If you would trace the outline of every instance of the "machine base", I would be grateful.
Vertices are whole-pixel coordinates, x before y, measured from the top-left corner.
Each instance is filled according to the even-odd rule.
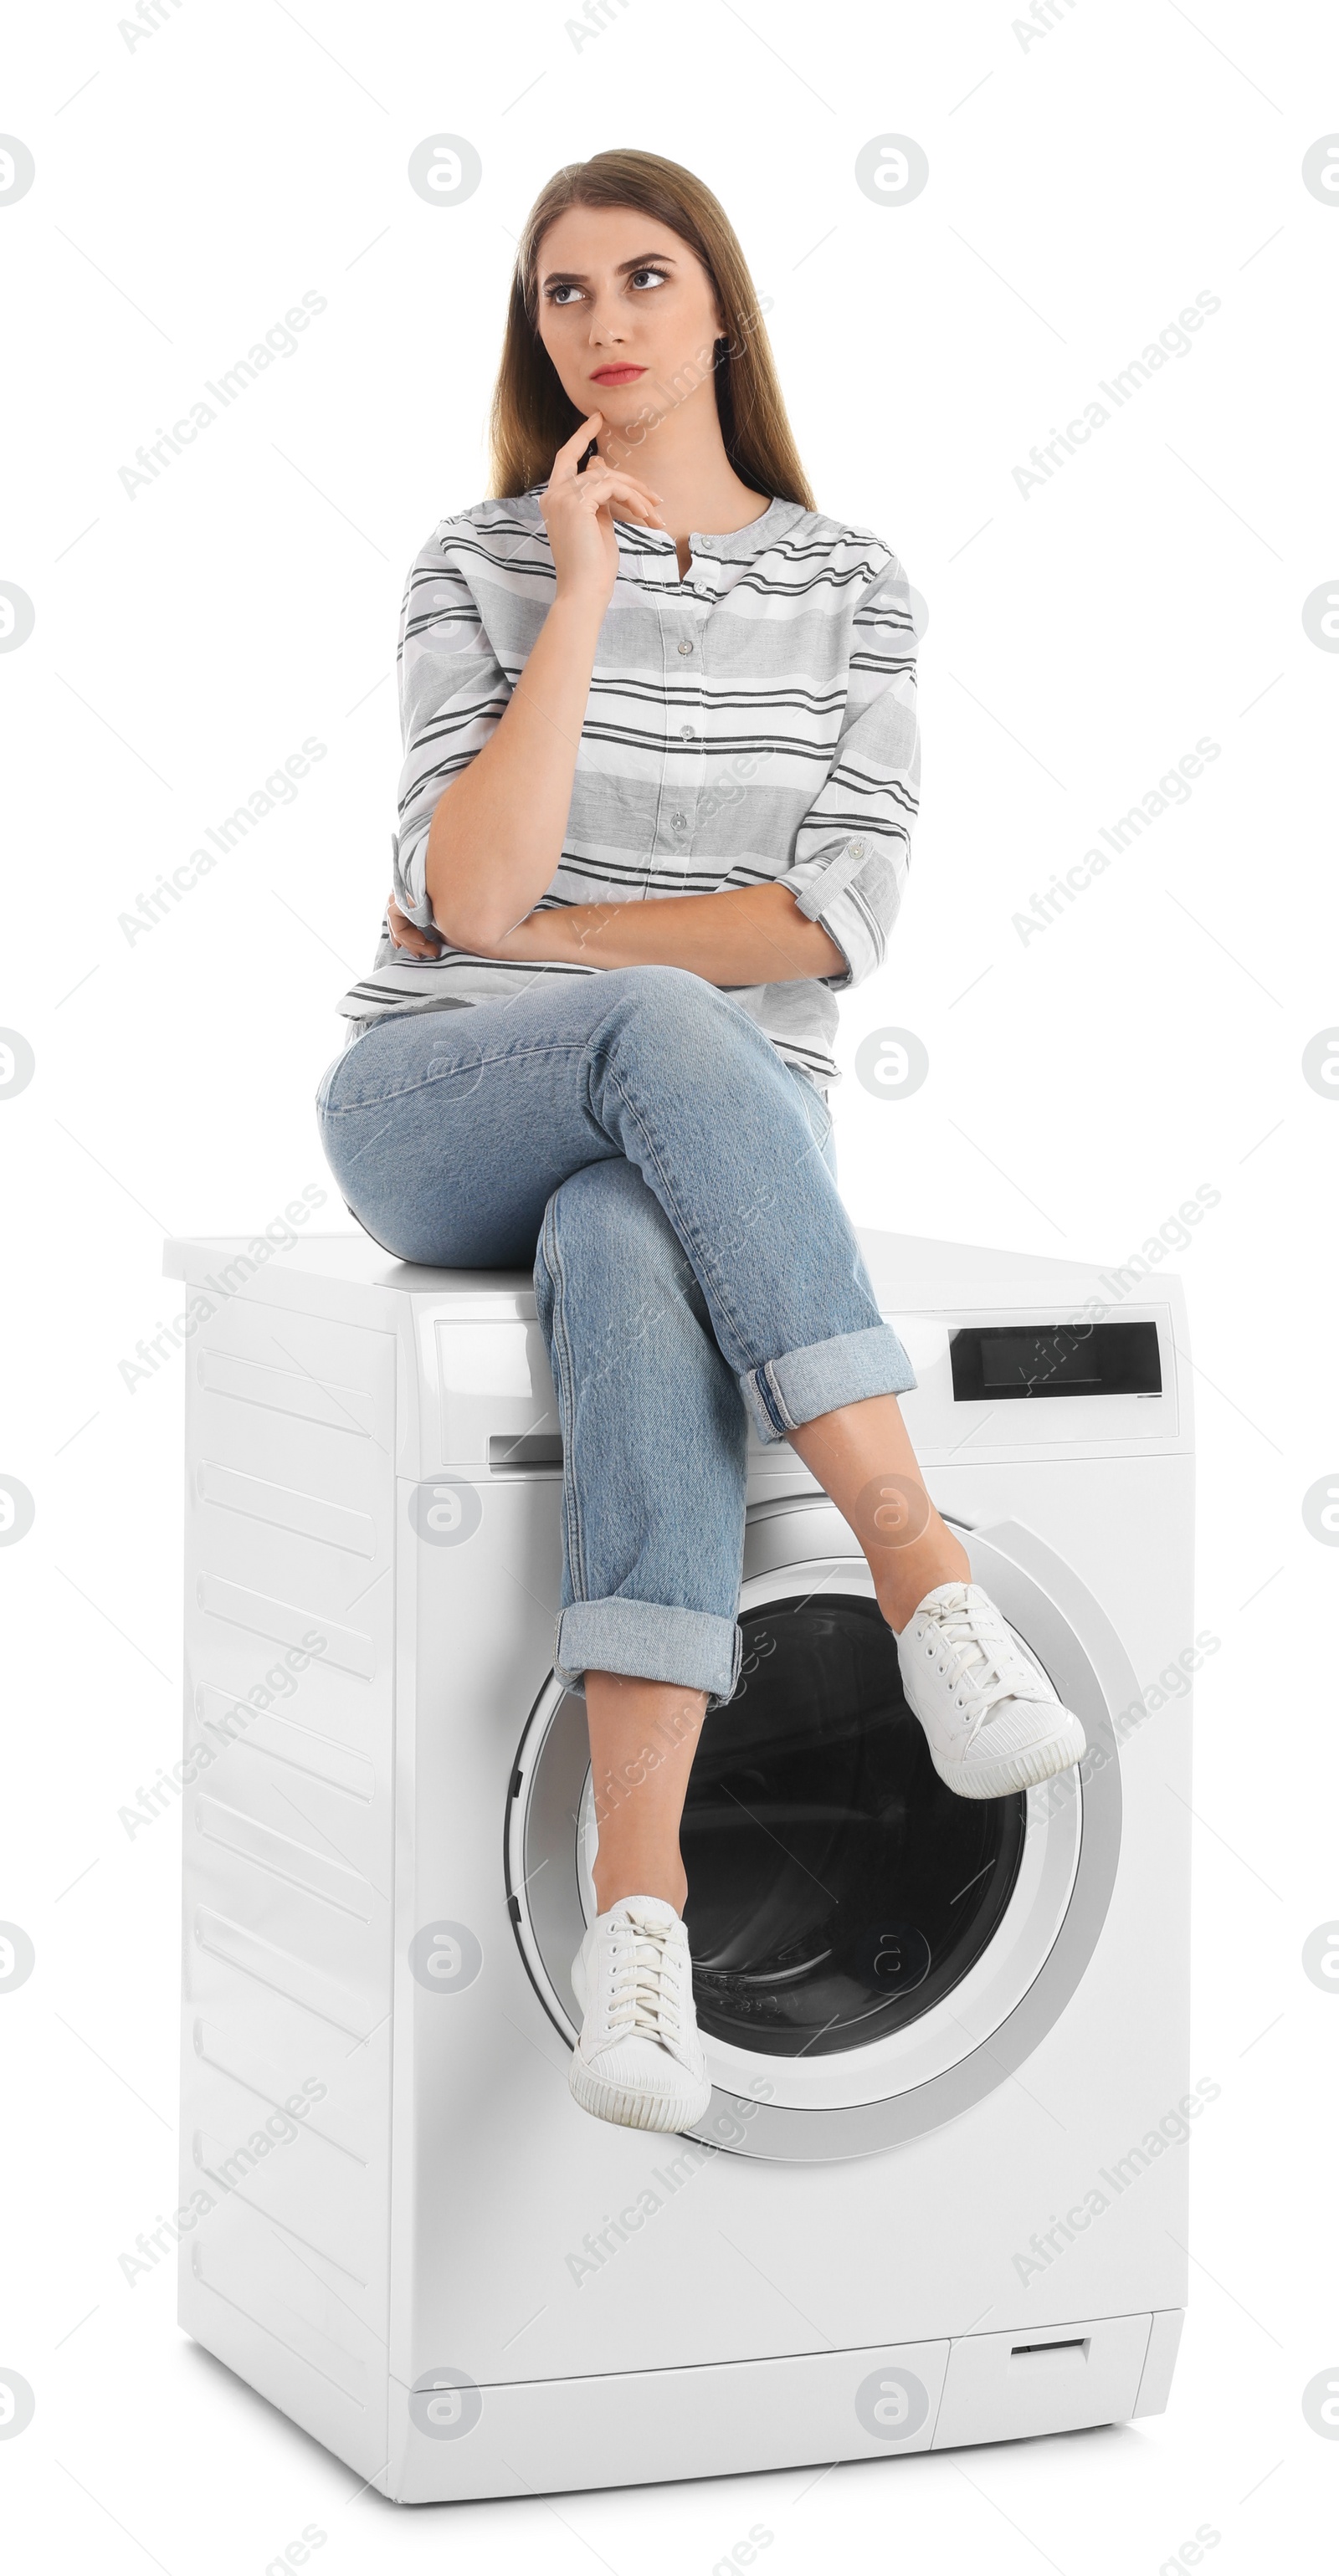
[[[411,2504],[477,2500],[745,2474],[1022,2438],[1102,2426],[1165,2409],[1185,2312],[1171,2308],[984,2335],[687,2368],[493,2385],[480,2389],[451,2367],[419,2375],[401,2425],[388,2430],[389,2461],[369,2482],[392,2501]],[[295,2382],[274,2345],[266,2354],[235,2307],[230,2315],[182,2316],[188,2332],[338,2455],[349,2459],[359,2444],[342,2439],[327,2402]]]

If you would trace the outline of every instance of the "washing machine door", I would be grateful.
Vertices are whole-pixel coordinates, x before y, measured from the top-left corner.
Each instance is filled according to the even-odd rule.
[[[869,2154],[942,2124],[1015,2074],[1076,1990],[1107,1911],[1120,1842],[1120,1769],[1111,1713],[1138,1696],[1133,1674],[1108,1619],[1065,1563],[1020,1523],[961,1533],[973,1571],[1084,1727],[1090,1749],[1081,1768],[1029,1792],[987,1802],[959,1798],[940,1781],[901,1688],[896,1647],[847,1524],[824,1498],[763,1505],[749,1516],[740,1615],[743,1649],[740,1685],[730,1705],[709,1715],[694,1763],[682,1826],[695,1997],[714,2098],[693,2134],[734,2151],[780,2160],[827,2160]],[[508,1814],[509,1897],[519,1940],[540,1999],[569,2045],[580,2027],[569,1968],[595,1904],[591,1872],[596,1836],[583,1700],[554,1679],[537,1703],[519,1753]]]

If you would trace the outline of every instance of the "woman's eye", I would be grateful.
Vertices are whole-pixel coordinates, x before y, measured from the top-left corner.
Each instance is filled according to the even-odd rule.
[[[570,299],[578,299],[582,292],[580,287],[570,282],[560,282],[546,289],[546,297],[551,304],[560,308],[565,307]],[[636,288],[646,282],[656,285],[665,282],[669,273],[653,267],[645,267],[631,274],[628,283]]]

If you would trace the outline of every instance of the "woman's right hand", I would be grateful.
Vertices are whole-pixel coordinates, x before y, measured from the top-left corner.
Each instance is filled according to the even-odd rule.
[[[621,517],[663,529],[659,495],[629,473],[609,467],[597,453],[582,473],[577,472],[578,461],[602,426],[603,414],[593,412],[556,454],[547,490],[539,497],[539,506],[550,540],[556,572],[556,595],[593,602],[603,611],[612,595],[618,568],[618,546],[613,520],[614,504]]]

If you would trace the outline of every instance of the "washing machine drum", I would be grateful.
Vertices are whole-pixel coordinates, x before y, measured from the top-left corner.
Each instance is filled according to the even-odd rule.
[[[1077,1991],[1109,1906],[1120,1842],[1120,1765],[1109,1711],[1135,1697],[1134,1678],[1109,1622],[1072,1573],[1033,1533],[1013,1523],[971,1533],[971,1567],[1064,1700],[1081,1717],[1094,1760],[1039,1789],[990,1801],[962,1799],[939,1780],[901,1687],[897,1650],[847,1526],[828,1504],[804,1504],[750,1521],[740,1608],[741,1679],[732,1701],[708,1714],[694,1759],[682,1826],[697,2015],[713,2085],[712,2108],[696,2132],[737,2153],[816,2161],[871,2153],[934,2128],[1012,2077]],[[598,1837],[583,1697],[552,1676],[531,1713],[512,1774],[506,1840],[508,1905],[538,1999],[570,2047],[580,2026],[569,1969],[595,1907],[592,1868]]]
[[[924,1733],[903,1694],[895,1639],[873,1600],[795,1596],[743,1617],[741,1679],[733,1700],[707,1718],[691,1775],[681,1838],[691,1893],[686,1911],[700,2029],[725,2042],[770,2056],[829,2056],[879,2040],[929,2010],[958,1984],[989,1944],[1012,1894],[1024,1845],[1027,1803],[1021,1794],[990,1801],[962,1799],[938,1779]]]

